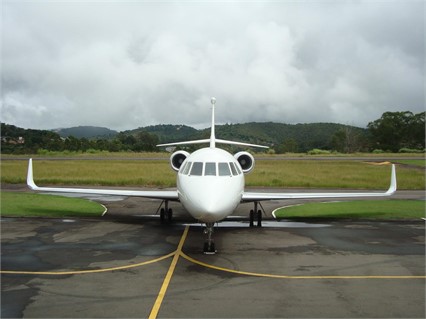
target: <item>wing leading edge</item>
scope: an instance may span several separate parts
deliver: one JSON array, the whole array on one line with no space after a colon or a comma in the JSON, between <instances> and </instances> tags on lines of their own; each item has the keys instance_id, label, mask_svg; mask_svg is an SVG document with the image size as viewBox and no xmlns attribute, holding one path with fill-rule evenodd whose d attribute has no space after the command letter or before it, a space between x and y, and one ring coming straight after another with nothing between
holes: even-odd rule
<instances>
[{"instance_id":1,"label":"wing leading edge","mask_svg":"<svg viewBox=\"0 0 426 319\"><path fill-rule=\"evenodd\" d=\"M141 197L164 200L179 201L178 194L177 190L169 191L148 191L126 190L100 189L73 188L64 188L42 187L37 186L34 181L33 176L33 170L32 159L29 160L27 179L27 184L29 188L36 191L49 192L65 193L86 194L102 195L119 196L126 196Z\"/></svg>"},{"instance_id":2,"label":"wing leading edge","mask_svg":"<svg viewBox=\"0 0 426 319\"><path fill-rule=\"evenodd\" d=\"M345 198L368 197L383 197L390 196L395 193L397 189L397 185L395 165L392 163L391 180L389 189L385 192L355 192L323 193L308 193L310 192L302 193L272 193L250 192L244 192L242 198L242 202L250 202L259 201L274 200L297 199L303 199L326 198Z\"/></svg>"}]
</instances>

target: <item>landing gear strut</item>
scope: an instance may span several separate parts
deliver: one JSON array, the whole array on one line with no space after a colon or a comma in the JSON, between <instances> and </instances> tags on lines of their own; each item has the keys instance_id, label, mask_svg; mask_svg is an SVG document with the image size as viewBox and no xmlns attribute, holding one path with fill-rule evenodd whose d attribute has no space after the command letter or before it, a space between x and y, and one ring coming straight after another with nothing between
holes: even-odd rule
<instances>
[{"instance_id":1,"label":"landing gear strut","mask_svg":"<svg viewBox=\"0 0 426 319\"><path fill-rule=\"evenodd\" d=\"M204 244L204 248L203 250L204 254L214 254L216 253L214 240L212 239L212 235L214 231L214 223L206 223L206 227L204 231L204 233L207 236Z\"/></svg>"},{"instance_id":2,"label":"landing gear strut","mask_svg":"<svg viewBox=\"0 0 426 319\"><path fill-rule=\"evenodd\" d=\"M168 200L164 201L164 205L165 207L160 209L160 217L161 223L169 222L171 221L173 216L173 212L171 208L168 207Z\"/></svg>"},{"instance_id":3,"label":"landing gear strut","mask_svg":"<svg viewBox=\"0 0 426 319\"><path fill-rule=\"evenodd\" d=\"M255 201L254 204L254 210L250 210L250 227L254 227L254 221L256 218L257 222L257 227L262 227L262 211L258 209L259 202Z\"/></svg>"}]
</instances>

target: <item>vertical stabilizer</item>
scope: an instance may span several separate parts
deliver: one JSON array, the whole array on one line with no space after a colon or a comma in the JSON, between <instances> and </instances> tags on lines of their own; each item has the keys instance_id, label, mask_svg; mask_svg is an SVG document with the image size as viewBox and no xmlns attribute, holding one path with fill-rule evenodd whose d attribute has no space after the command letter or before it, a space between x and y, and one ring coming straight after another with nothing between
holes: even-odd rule
<instances>
[{"instance_id":1,"label":"vertical stabilizer","mask_svg":"<svg viewBox=\"0 0 426 319\"><path fill-rule=\"evenodd\" d=\"M241 146L261 148L269 148L268 146L264 146L260 145L245 143L231 141L219 139L216 139L215 134L215 108L216 98L212 97L211 100L212 107L211 134L210 139L207 139L188 141L171 143L161 144L156 145L160 147L171 146L183 145L198 144L204 144L208 143L210 144L210 148L216 148L216 143L220 144L224 144Z\"/></svg>"},{"instance_id":2,"label":"vertical stabilizer","mask_svg":"<svg viewBox=\"0 0 426 319\"><path fill-rule=\"evenodd\" d=\"M210 148L215 148L216 141L215 134L215 106L216 100L213 96L211 99L212 109L212 118L211 129L210 144Z\"/></svg>"}]
</instances>

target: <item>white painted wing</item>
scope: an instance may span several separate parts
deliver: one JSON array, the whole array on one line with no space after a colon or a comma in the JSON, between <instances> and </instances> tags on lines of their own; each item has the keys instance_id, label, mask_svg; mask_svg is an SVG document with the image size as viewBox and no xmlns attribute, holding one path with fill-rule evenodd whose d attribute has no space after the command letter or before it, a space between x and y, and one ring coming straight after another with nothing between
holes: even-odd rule
<instances>
[{"instance_id":1,"label":"white painted wing","mask_svg":"<svg viewBox=\"0 0 426 319\"><path fill-rule=\"evenodd\" d=\"M242 196L242 202L264 201L269 200L301 199L328 198L345 198L368 197L383 197L390 196L396 192L397 186L395 167L394 163L392 167L390 188L385 192L355 192L323 193L308 193L310 192L302 193L272 193L250 192L244 192Z\"/></svg>"},{"instance_id":2,"label":"white painted wing","mask_svg":"<svg viewBox=\"0 0 426 319\"><path fill-rule=\"evenodd\" d=\"M177 190L169 191L148 191L126 190L99 189L73 188L66 188L40 187L35 184L33 177L33 172L32 159L29 160L27 179L27 184L29 188L36 191L49 192L65 193L86 194L104 195L119 196L128 196L141 197L164 200L179 201L178 194Z\"/></svg>"}]
</instances>

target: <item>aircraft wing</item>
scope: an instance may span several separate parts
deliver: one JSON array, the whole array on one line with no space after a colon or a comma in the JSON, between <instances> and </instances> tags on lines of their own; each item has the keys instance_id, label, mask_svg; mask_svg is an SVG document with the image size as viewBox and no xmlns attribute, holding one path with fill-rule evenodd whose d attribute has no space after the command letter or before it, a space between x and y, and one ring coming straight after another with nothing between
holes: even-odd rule
<instances>
[{"instance_id":1,"label":"aircraft wing","mask_svg":"<svg viewBox=\"0 0 426 319\"><path fill-rule=\"evenodd\" d=\"M320 193L311 193L307 192L303 193L273 193L251 192L244 192L242 196L242 202L250 202L259 201L274 200L297 199L303 199L326 198L345 198L368 197L385 197L394 194L397 188L396 174L395 170L395 166L393 163L391 174L391 181L389 189L385 192L344 192L326 193L328 192Z\"/></svg>"},{"instance_id":2,"label":"aircraft wing","mask_svg":"<svg viewBox=\"0 0 426 319\"><path fill-rule=\"evenodd\" d=\"M148 191L126 190L100 189L74 188L67 188L41 187L37 186L34 181L33 176L33 171L32 158L29 161L27 177L27 184L30 189L37 191L48 192L65 193L86 194L118 196L128 196L141 197L164 200L179 201L178 194L177 190L167 191Z\"/></svg>"}]
</instances>

